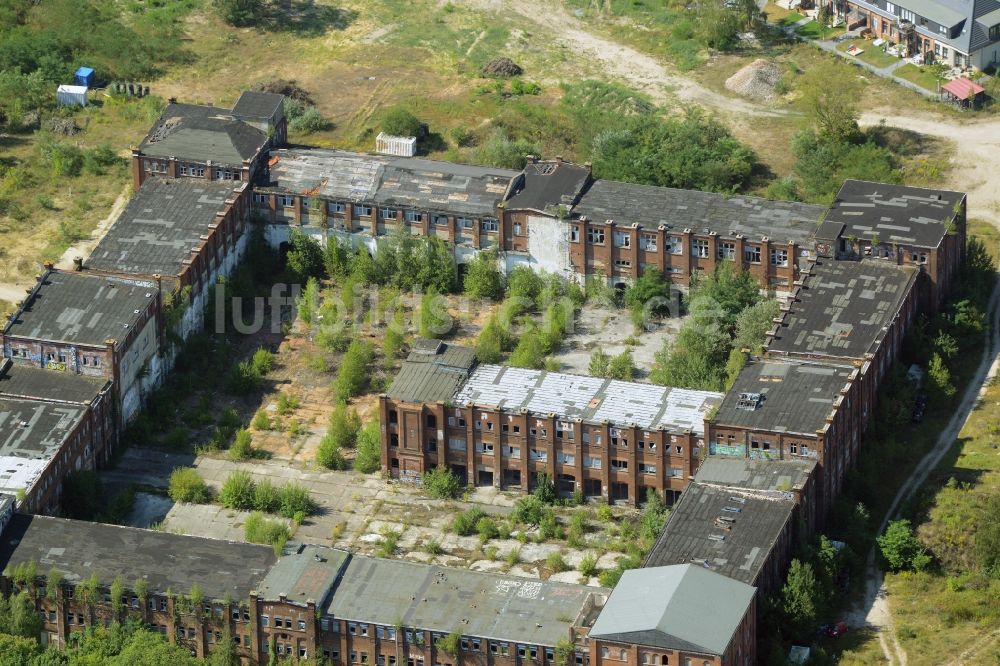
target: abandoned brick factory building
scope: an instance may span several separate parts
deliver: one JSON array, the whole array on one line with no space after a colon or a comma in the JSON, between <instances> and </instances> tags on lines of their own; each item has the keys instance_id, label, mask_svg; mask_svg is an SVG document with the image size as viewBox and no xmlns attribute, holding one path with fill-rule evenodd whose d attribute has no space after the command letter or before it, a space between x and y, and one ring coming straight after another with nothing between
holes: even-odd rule
<instances>
[{"instance_id":1,"label":"abandoned brick factory building","mask_svg":"<svg viewBox=\"0 0 1000 666\"><path fill-rule=\"evenodd\" d=\"M93 253L70 271L47 268L0 333L0 591L31 587L50 643L62 644L70 633L130 614L199 655L210 653L228 633L245 663L266 663L271 655L328 659L337 666L469 666L566 666L748 666L755 663L759 597L780 588L795 543L818 529L860 452L879 388L918 314L940 308L965 257L965 200L962 193L847 180L830 207L595 180L588 165L530 158L522 171L324 149L286 148L282 96L245 92L231 109L171 103L133 155L134 197ZM503 272L521 265L579 280L596 275L623 287L653 267L684 288L694 275L730 261L786 300L759 356L750 358L726 394L475 363L472 350L441 341L418 340L380 404L383 472L416 482L423 472L444 464L469 483L529 490L540 472L550 475L561 491L638 505L651 490L674 503L668 522L641 569L627 572L613 590L363 557L330 548L290 543L278 559L270 548L28 514L58 514L62 479L70 470L93 469L108 462L122 427L171 369L177 341L200 329L209 289L241 261L252 216L276 248L296 232L377 252L381 240L398 229L447 241L459 266L492 249ZM52 581L48 569L58 573L58 590L39 594Z\"/></svg>"}]
</instances>

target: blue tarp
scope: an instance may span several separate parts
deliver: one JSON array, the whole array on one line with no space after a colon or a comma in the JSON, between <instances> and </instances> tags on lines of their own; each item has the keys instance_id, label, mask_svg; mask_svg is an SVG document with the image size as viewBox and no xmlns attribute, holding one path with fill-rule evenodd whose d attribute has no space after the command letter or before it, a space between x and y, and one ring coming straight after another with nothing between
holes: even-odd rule
<instances>
[{"instance_id":1,"label":"blue tarp","mask_svg":"<svg viewBox=\"0 0 1000 666\"><path fill-rule=\"evenodd\" d=\"M76 72L74 81L75 85L90 87L94 84L94 69L87 67L80 67Z\"/></svg>"}]
</instances>

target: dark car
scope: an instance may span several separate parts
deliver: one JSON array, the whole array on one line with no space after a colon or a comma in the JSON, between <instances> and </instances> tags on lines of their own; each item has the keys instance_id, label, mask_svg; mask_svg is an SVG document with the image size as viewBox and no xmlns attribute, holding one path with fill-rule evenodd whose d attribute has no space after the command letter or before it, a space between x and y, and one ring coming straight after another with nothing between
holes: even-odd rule
<instances>
[{"instance_id":1,"label":"dark car","mask_svg":"<svg viewBox=\"0 0 1000 666\"><path fill-rule=\"evenodd\" d=\"M911 418L913 423L921 423L923 419L926 410L928 399L925 394L919 394L915 400Z\"/></svg>"}]
</instances>

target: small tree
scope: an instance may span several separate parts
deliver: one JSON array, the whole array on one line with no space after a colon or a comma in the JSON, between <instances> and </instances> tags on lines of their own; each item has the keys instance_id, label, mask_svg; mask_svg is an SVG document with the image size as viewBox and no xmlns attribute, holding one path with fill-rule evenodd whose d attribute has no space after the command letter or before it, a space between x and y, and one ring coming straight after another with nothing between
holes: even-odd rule
<instances>
[{"instance_id":1,"label":"small tree","mask_svg":"<svg viewBox=\"0 0 1000 666\"><path fill-rule=\"evenodd\" d=\"M594 377L607 377L609 372L609 368L611 360L610 356L604 352L602 348L598 347L591 354L587 372Z\"/></svg>"},{"instance_id":2,"label":"small tree","mask_svg":"<svg viewBox=\"0 0 1000 666\"><path fill-rule=\"evenodd\" d=\"M299 231L293 231L289 239L290 249L286 257L288 269L300 280L305 281L310 277L322 277L324 273L324 254L319 242Z\"/></svg>"},{"instance_id":3,"label":"small tree","mask_svg":"<svg viewBox=\"0 0 1000 666\"><path fill-rule=\"evenodd\" d=\"M439 295L436 289L431 288L422 296L419 313L419 335L426 338L440 338L447 334L452 329L452 319L447 310L447 301Z\"/></svg>"},{"instance_id":4,"label":"small tree","mask_svg":"<svg viewBox=\"0 0 1000 666\"><path fill-rule=\"evenodd\" d=\"M468 264L463 286L466 294L475 298L486 298L496 301L502 299L504 292L504 279L497 266L497 253L493 251L480 253L472 262Z\"/></svg>"},{"instance_id":5,"label":"small tree","mask_svg":"<svg viewBox=\"0 0 1000 666\"><path fill-rule=\"evenodd\" d=\"M927 374L932 396L938 402L943 405L949 403L956 392L956 388L952 382L950 372L947 366L940 355L935 352L932 356L928 366Z\"/></svg>"},{"instance_id":6,"label":"small tree","mask_svg":"<svg viewBox=\"0 0 1000 666\"><path fill-rule=\"evenodd\" d=\"M341 366L334 387L335 393L338 400L345 401L362 393L367 387L370 376L370 365L374 354L371 343L356 339L350 343L341 362Z\"/></svg>"},{"instance_id":7,"label":"small tree","mask_svg":"<svg viewBox=\"0 0 1000 666\"><path fill-rule=\"evenodd\" d=\"M460 632L452 631L447 636L443 636L437 639L434 646L439 650L449 655L458 657L461 638Z\"/></svg>"},{"instance_id":8,"label":"small tree","mask_svg":"<svg viewBox=\"0 0 1000 666\"><path fill-rule=\"evenodd\" d=\"M354 463L355 469L363 473L372 473L380 470L381 458L380 431L380 425L378 420L372 420L361 429L357 437L357 452Z\"/></svg>"},{"instance_id":9,"label":"small tree","mask_svg":"<svg viewBox=\"0 0 1000 666\"><path fill-rule=\"evenodd\" d=\"M624 351L612 358L608 367L608 377L620 380L629 381L633 379L635 375L635 369L634 360L630 349L626 348Z\"/></svg>"},{"instance_id":10,"label":"small tree","mask_svg":"<svg viewBox=\"0 0 1000 666\"><path fill-rule=\"evenodd\" d=\"M425 472L423 476L423 483L429 494L433 497L440 499L453 499L459 496L462 489L460 481L458 477L446 467L441 466L432 470Z\"/></svg>"},{"instance_id":11,"label":"small tree","mask_svg":"<svg viewBox=\"0 0 1000 666\"><path fill-rule=\"evenodd\" d=\"M246 510L254 507L254 499L255 483L250 473L244 470L235 470L228 476L221 489L218 499L223 506L231 509Z\"/></svg>"},{"instance_id":12,"label":"small tree","mask_svg":"<svg viewBox=\"0 0 1000 666\"><path fill-rule=\"evenodd\" d=\"M497 363L502 360L505 343L505 337L495 317L491 317L480 332L475 347L475 352L477 360L481 363Z\"/></svg>"},{"instance_id":13,"label":"small tree","mask_svg":"<svg viewBox=\"0 0 1000 666\"><path fill-rule=\"evenodd\" d=\"M124 583L121 577L116 577L110 586L109 591L112 607L116 616L120 615L124 605L123 599L125 591Z\"/></svg>"},{"instance_id":14,"label":"small tree","mask_svg":"<svg viewBox=\"0 0 1000 666\"><path fill-rule=\"evenodd\" d=\"M877 543L885 561L893 571L912 568L923 568L927 564L925 551L913 532L910 522L907 518L889 522L884 534L877 537Z\"/></svg>"},{"instance_id":15,"label":"small tree","mask_svg":"<svg viewBox=\"0 0 1000 666\"><path fill-rule=\"evenodd\" d=\"M381 127L382 131L389 135L405 137L417 137L420 133L420 120L410 112L401 106L394 106L388 110L382 118Z\"/></svg>"},{"instance_id":16,"label":"small tree","mask_svg":"<svg viewBox=\"0 0 1000 666\"><path fill-rule=\"evenodd\" d=\"M319 307L319 285L316 277L310 277L307 281L304 289L297 301L298 317L305 324L311 324L316 313Z\"/></svg>"},{"instance_id":17,"label":"small tree","mask_svg":"<svg viewBox=\"0 0 1000 666\"><path fill-rule=\"evenodd\" d=\"M46 582L46 598L52 601L56 601L59 597L58 594L63 582L63 576L58 570L53 567L48 571Z\"/></svg>"},{"instance_id":18,"label":"small tree","mask_svg":"<svg viewBox=\"0 0 1000 666\"><path fill-rule=\"evenodd\" d=\"M551 477L547 473L541 472L535 476L535 486L532 492L533 496L545 504L554 504L558 497L554 483Z\"/></svg>"},{"instance_id":19,"label":"small tree","mask_svg":"<svg viewBox=\"0 0 1000 666\"><path fill-rule=\"evenodd\" d=\"M793 636L809 636L816 622L819 612L818 601L822 596L822 591L811 564L802 562L797 559L793 559L781 595L782 610L793 632Z\"/></svg>"}]
</instances>

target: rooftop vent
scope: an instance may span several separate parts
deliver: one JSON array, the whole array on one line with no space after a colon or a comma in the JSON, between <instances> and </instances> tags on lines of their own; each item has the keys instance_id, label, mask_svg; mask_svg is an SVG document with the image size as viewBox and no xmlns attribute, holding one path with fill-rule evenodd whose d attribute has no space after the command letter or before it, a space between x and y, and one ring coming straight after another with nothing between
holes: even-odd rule
<instances>
[{"instance_id":1,"label":"rooftop vent","mask_svg":"<svg viewBox=\"0 0 1000 666\"><path fill-rule=\"evenodd\" d=\"M761 398L761 393L749 393L745 392L739 394L737 405L737 409L749 411L755 411L760 406Z\"/></svg>"}]
</instances>

